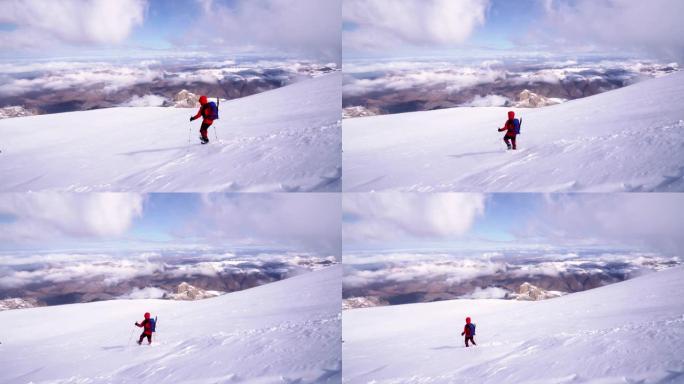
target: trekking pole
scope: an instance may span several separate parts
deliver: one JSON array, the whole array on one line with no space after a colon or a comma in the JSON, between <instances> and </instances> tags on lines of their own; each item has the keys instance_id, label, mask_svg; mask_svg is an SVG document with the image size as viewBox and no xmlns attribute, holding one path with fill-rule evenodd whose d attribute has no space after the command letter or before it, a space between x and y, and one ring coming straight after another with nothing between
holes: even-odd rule
<instances>
[{"instance_id":1,"label":"trekking pole","mask_svg":"<svg viewBox=\"0 0 684 384\"><path fill-rule=\"evenodd\" d=\"M188 139L186 147L186 154L189 150L191 137L192 125L190 125L189 128Z\"/></svg>"},{"instance_id":2,"label":"trekking pole","mask_svg":"<svg viewBox=\"0 0 684 384\"><path fill-rule=\"evenodd\" d=\"M135 330L135 328L132 328L128 340L127 345L130 345L130 343L132 340L133 335Z\"/></svg>"},{"instance_id":3,"label":"trekking pole","mask_svg":"<svg viewBox=\"0 0 684 384\"><path fill-rule=\"evenodd\" d=\"M218 114L218 110L220 105L220 99L218 96L216 99L216 104L217 114ZM217 142L219 141L218 139L216 127L214 125L215 138ZM218 119L218 115L217 116Z\"/></svg>"}]
</instances>

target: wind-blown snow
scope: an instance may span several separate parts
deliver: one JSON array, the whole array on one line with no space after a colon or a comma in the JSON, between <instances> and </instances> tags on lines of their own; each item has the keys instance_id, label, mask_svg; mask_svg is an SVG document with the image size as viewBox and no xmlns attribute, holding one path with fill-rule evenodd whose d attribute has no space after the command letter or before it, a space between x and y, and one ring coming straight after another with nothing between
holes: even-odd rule
<instances>
[{"instance_id":1,"label":"wind-blown snow","mask_svg":"<svg viewBox=\"0 0 684 384\"><path fill-rule=\"evenodd\" d=\"M681 354L684 337L684 300L676 292L684 291L684 268L676 267L619 283L544 301L530 302L498 300L459 300L348 310L343 313L343 383L597 383L678 383L684 381L684 361ZM476 323L476 347L466 349L461 335L467 315Z\"/></svg>"},{"instance_id":2,"label":"wind-blown snow","mask_svg":"<svg viewBox=\"0 0 684 384\"><path fill-rule=\"evenodd\" d=\"M343 162L345 191L395 190L428 192L439 191L530 191L539 192L572 191L610 192L623 191L684 191L684 110L680 102L684 97L684 71L601 94L539 109L515 109L523 119L522 135L518 136L518 151L506 152L501 133L496 131L506 120L507 108L462 108L350 119L344 121L343 136L344 149Z\"/></svg>"},{"instance_id":3,"label":"wind-blown snow","mask_svg":"<svg viewBox=\"0 0 684 384\"><path fill-rule=\"evenodd\" d=\"M194 383L305 383L340 382L341 372L340 265L266 285L206 300L187 302L155 300L121 300L7 311L0 313L0 382L5 383ZM134 340L142 332L132 324L141 320L145 310L158 317L157 333L152 345L138 346Z\"/></svg>"},{"instance_id":4,"label":"wind-blown snow","mask_svg":"<svg viewBox=\"0 0 684 384\"><path fill-rule=\"evenodd\" d=\"M341 182L341 117L340 102L341 76L338 72L259 94L220 103L220 118L209 133L212 144L203 146L198 143L200 121L188 122L189 117L197 112L193 109L159 108L116 108L7 119L0 122L0 191L56 190L61 191L209 192L222 191L269 192L278 191L339 191ZM220 139L215 141L215 131Z\"/></svg>"}]
</instances>

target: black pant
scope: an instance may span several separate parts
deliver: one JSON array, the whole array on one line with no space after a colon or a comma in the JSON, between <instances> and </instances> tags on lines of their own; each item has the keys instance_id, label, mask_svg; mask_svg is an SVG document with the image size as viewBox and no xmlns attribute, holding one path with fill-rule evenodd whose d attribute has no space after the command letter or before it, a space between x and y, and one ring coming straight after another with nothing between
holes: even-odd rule
<instances>
[{"instance_id":1,"label":"black pant","mask_svg":"<svg viewBox=\"0 0 684 384\"><path fill-rule=\"evenodd\" d=\"M149 344L150 343L151 345L151 334L146 334L143 332L140 336L138 343L138 344L142 343L143 340L146 336Z\"/></svg>"},{"instance_id":2,"label":"black pant","mask_svg":"<svg viewBox=\"0 0 684 384\"><path fill-rule=\"evenodd\" d=\"M211 125L203 122L201 125L200 131L202 138L203 138L208 141L208 137L207 133L208 129Z\"/></svg>"},{"instance_id":3,"label":"black pant","mask_svg":"<svg viewBox=\"0 0 684 384\"><path fill-rule=\"evenodd\" d=\"M516 150L516 137L514 136L510 136L506 135L503 139L510 150L511 146L511 142L512 144L512 149ZM510 139L510 143L509 141Z\"/></svg>"},{"instance_id":4,"label":"black pant","mask_svg":"<svg viewBox=\"0 0 684 384\"><path fill-rule=\"evenodd\" d=\"M474 342L473 336L466 336L465 339L465 346L468 347L469 347L469 341L472 342L473 345L476 345L475 340Z\"/></svg>"}]
</instances>

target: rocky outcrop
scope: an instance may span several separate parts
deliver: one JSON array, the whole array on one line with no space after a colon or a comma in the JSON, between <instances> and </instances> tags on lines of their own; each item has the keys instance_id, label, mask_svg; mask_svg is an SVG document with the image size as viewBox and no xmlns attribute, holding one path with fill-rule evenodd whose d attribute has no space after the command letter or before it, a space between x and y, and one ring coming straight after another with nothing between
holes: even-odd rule
<instances>
[{"instance_id":1,"label":"rocky outcrop","mask_svg":"<svg viewBox=\"0 0 684 384\"><path fill-rule=\"evenodd\" d=\"M388 305L390 303L377 297L353 297L349 298L343 299L342 305L342 309L345 310L359 308L364 308L382 306Z\"/></svg>"},{"instance_id":2,"label":"rocky outcrop","mask_svg":"<svg viewBox=\"0 0 684 384\"><path fill-rule=\"evenodd\" d=\"M542 289L527 282L525 282L519 286L517 293L513 294L512 296L515 300L530 301L536 301L548 299L562 296L565 292L555 291L547 291Z\"/></svg>"},{"instance_id":3,"label":"rocky outcrop","mask_svg":"<svg viewBox=\"0 0 684 384\"><path fill-rule=\"evenodd\" d=\"M176 294L169 294L166 298L173 300L187 300L185 301L199 300L218 296L224 293L223 292L210 290L203 290L189 284L185 282L178 285Z\"/></svg>"},{"instance_id":4,"label":"rocky outcrop","mask_svg":"<svg viewBox=\"0 0 684 384\"><path fill-rule=\"evenodd\" d=\"M180 108L199 108L200 104L199 103L199 96L184 89L175 94L173 98L173 107Z\"/></svg>"},{"instance_id":5,"label":"rocky outcrop","mask_svg":"<svg viewBox=\"0 0 684 384\"><path fill-rule=\"evenodd\" d=\"M557 98L548 98L525 89L518 94L518 100L514 106L520 108L535 108L542 107L550 105L560 104L564 100Z\"/></svg>"},{"instance_id":6,"label":"rocky outcrop","mask_svg":"<svg viewBox=\"0 0 684 384\"><path fill-rule=\"evenodd\" d=\"M26 299L18 298L9 298L7 299L0 300L0 311L16 309L31 308L41 306L41 305L36 299L30 298Z\"/></svg>"},{"instance_id":7,"label":"rocky outcrop","mask_svg":"<svg viewBox=\"0 0 684 384\"><path fill-rule=\"evenodd\" d=\"M9 106L0 108L0 119L4 119L8 118L28 116L37 115L36 111L25 108L21 106Z\"/></svg>"},{"instance_id":8,"label":"rocky outcrop","mask_svg":"<svg viewBox=\"0 0 684 384\"><path fill-rule=\"evenodd\" d=\"M377 110L370 109L363 106L354 106L352 107L347 107L343 109L343 118L350 118L359 117L374 116L379 114Z\"/></svg>"}]
</instances>

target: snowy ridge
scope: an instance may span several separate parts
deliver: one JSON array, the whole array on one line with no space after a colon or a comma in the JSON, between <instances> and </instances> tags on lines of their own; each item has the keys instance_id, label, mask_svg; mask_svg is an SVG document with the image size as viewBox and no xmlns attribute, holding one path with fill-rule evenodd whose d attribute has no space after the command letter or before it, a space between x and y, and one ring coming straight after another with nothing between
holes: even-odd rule
<instances>
[{"instance_id":1,"label":"snowy ridge","mask_svg":"<svg viewBox=\"0 0 684 384\"><path fill-rule=\"evenodd\" d=\"M235 383L334 383L340 381L341 372L340 335L341 329L339 281L342 267L334 266L278 282L201 301L121 300L7 311L0 313L0 368L0 382L5 383ZM132 324L141 320L145 310L159 317L156 338L151 346L134 344L141 331Z\"/></svg>"},{"instance_id":2,"label":"snowy ridge","mask_svg":"<svg viewBox=\"0 0 684 384\"><path fill-rule=\"evenodd\" d=\"M357 118L345 120L343 132L344 151L343 162L345 191L391 190L425 192L444 191L523 191L546 192L575 191L607 192L628 191L684 191L684 153L681 149L684 144L684 108L676 101L684 98L684 71L672 74L593 96L543 108L516 110L523 119L522 135L518 137L519 150L506 152L501 133L495 129L504 125L508 108L456 108L443 110Z\"/></svg>"},{"instance_id":3,"label":"snowy ridge","mask_svg":"<svg viewBox=\"0 0 684 384\"><path fill-rule=\"evenodd\" d=\"M203 192L234 191L252 192L295 191L339 191L341 172L340 141L341 115L339 101L341 74L336 72L267 92L220 103L220 118L209 131L210 144L203 146L198 143L200 121L187 122L195 110L147 107L113 108L0 120L0 175L2 191L51 190L77 192L106 191L161 192Z\"/></svg>"},{"instance_id":4,"label":"snowy ridge","mask_svg":"<svg viewBox=\"0 0 684 384\"><path fill-rule=\"evenodd\" d=\"M684 291L684 268L676 267L626 281L545 301L461 300L348 310L343 313L344 361L343 382L348 383L659 383L678 383L684 381L684 362L681 357L681 341L684 336L684 301L675 293ZM475 339L479 346L466 349L461 335L465 316L471 316L477 327Z\"/></svg>"}]
</instances>

